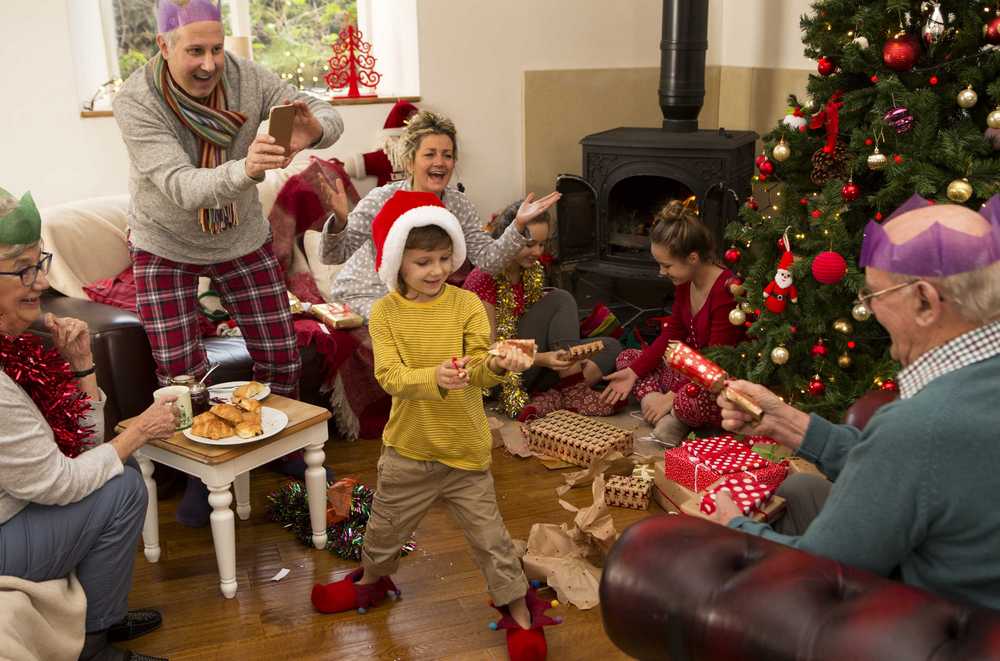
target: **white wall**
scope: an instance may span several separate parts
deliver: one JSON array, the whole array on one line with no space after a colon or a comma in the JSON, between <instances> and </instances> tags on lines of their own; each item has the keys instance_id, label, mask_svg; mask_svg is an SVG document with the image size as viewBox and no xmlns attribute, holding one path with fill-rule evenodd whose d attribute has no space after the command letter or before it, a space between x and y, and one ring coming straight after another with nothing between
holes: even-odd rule
<instances>
[{"instance_id":1,"label":"white wall","mask_svg":"<svg viewBox=\"0 0 1000 661\"><path fill-rule=\"evenodd\" d=\"M445 112L457 122L462 152L457 175L484 216L523 193L523 153L522 71L527 70L659 66L661 0L418 0L421 106ZM0 5L0 86L5 100L0 106L0 126L4 132L0 186L17 193L30 188L42 206L92 196L126 192L128 159L112 118L81 119L79 115L66 0L1 0ZM709 62L722 65L812 68L813 64L802 58L797 16L808 8L808 0L712 0ZM385 105L340 107L348 130L330 152L336 156L369 150L389 108Z\"/></svg>"}]
</instances>

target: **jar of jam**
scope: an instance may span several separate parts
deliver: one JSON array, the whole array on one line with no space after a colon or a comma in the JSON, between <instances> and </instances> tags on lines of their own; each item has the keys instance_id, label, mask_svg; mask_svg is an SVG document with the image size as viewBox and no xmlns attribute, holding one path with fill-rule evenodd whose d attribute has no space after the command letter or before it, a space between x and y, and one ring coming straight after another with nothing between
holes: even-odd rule
<instances>
[{"instance_id":1,"label":"jar of jam","mask_svg":"<svg viewBox=\"0 0 1000 661\"><path fill-rule=\"evenodd\" d=\"M193 375L184 374L170 377L169 385L182 385L190 388L192 384L196 383L196 379Z\"/></svg>"},{"instance_id":2,"label":"jar of jam","mask_svg":"<svg viewBox=\"0 0 1000 661\"><path fill-rule=\"evenodd\" d=\"M199 382L194 382L187 387L189 387L192 406L192 414L196 416L209 410L210 407L209 394L206 384Z\"/></svg>"}]
</instances>

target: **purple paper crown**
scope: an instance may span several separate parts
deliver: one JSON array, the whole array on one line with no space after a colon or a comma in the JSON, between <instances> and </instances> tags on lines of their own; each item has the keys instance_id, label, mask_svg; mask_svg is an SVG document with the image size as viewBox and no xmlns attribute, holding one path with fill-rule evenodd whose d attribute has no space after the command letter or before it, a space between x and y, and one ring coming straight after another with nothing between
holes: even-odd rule
<instances>
[{"instance_id":1,"label":"purple paper crown","mask_svg":"<svg viewBox=\"0 0 1000 661\"><path fill-rule=\"evenodd\" d=\"M167 33L190 23L205 21L221 22L221 9L216 0L160 0L157 9L157 24L159 33Z\"/></svg>"},{"instance_id":2,"label":"purple paper crown","mask_svg":"<svg viewBox=\"0 0 1000 661\"><path fill-rule=\"evenodd\" d=\"M865 230L859 263L861 268L870 266L885 271L902 275L933 277L943 277L976 270L1000 261L1000 194L993 196L984 206L980 213L990 223L991 229L986 235L978 236L955 230L936 222L903 244L894 244L889 238L883 226L875 221L870 221ZM918 195L914 195L889 216L886 222L905 213L932 205L928 200Z\"/></svg>"}]
</instances>

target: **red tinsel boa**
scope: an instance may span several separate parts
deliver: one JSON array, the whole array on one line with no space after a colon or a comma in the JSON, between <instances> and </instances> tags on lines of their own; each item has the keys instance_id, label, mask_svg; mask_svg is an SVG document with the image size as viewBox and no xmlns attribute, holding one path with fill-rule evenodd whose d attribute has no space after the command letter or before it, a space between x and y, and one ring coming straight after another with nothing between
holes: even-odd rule
<instances>
[{"instance_id":1,"label":"red tinsel boa","mask_svg":"<svg viewBox=\"0 0 1000 661\"><path fill-rule=\"evenodd\" d=\"M13 337L0 333L0 368L26 391L43 415L52 430L59 449L68 457L75 457L83 451L86 441L92 434L92 428L83 425L81 421L90 409L89 397L80 390L67 362L56 349L46 348L39 338L31 333Z\"/></svg>"}]
</instances>

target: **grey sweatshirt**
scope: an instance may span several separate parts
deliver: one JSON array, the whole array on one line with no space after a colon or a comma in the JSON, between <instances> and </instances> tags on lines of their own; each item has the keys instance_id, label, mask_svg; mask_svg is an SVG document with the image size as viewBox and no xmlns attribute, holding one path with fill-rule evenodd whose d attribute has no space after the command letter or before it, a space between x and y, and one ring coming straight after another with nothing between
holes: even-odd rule
<instances>
[{"instance_id":1,"label":"grey sweatshirt","mask_svg":"<svg viewBox=\"0 0 1000 661\"><path fill-rule=\"evenodd\" d=\"M0 370L0 451L0 524L9 520L30 503L46 505L65 505L81 500L105 484L108 480L122 472L123 466L113 446L104 443L104 396L101 392L101 402L91 401L91 408L82 423L93 428L91 448L72 460L61 453L55 442L52 430L37 407L24 390L5 373Z\"/></svg>"},{"instance_id":2,"label":"grey sweatshirt","mask_svg":"<svg viewBox=\"0 0 1000 661\"><path fill-rule=\"evenodd\" d=\"M281 104L285 99L306 101L323 127L323 134L315 148L331 146L343 132L343 123L339 114L329 103L300 93L273 73L251 62L237 58L227 52L223 79L230 110L241 112L247 117L228 152L229 161L215 168L201 168L198 142L194 134L180 122L155 88L151 66L144 67L129 77L114 100L113 110L130 157L129 189L131 196L129 215L130 240L137 248L177 262L196 264L218 263L245 255L259 248L269 236L270 227L262 211L255 185L260 182L247 176L244 161L249 147L273 106ZM219 208L231 202L235 204L240 221L238 225L216 235L202 232L198 220L198 209Z\"/></svg>"},{"instance_id":3,"label":"grey sweatshirt","mask_svg":"<svg viewBox=\"0 0 1000 661\"><path fill-rule=\"evenodd\" d=\"M781 535L766 525L739 516L730 523L732 527L886 576L899 566L904 582L952 598L1000 610L1000 509L996 505L997 469L1000 463L1000 409L997 405L997 385L1000 381L1000 356L993 357L936 378L914 396L880 408L863 431L844 425L835 425L813 415L798 454L812 460L834 481L830 496L820 513L800 538Z\"/></svg>"}]
</instances>

